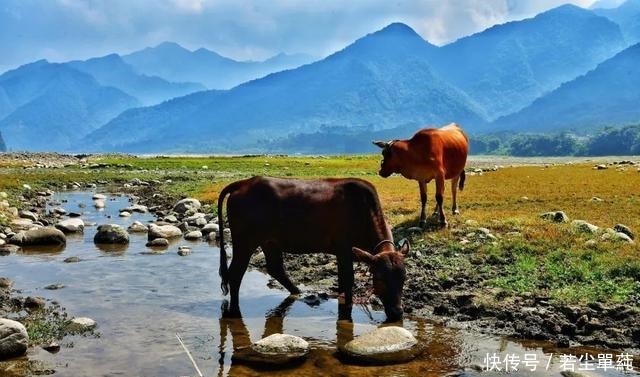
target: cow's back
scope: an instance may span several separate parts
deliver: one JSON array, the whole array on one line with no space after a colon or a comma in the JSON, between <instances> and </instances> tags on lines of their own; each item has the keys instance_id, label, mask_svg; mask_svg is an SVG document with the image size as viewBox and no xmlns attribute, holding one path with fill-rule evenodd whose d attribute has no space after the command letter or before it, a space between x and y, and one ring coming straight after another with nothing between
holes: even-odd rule
<instances>
[{"instance_id":1,"label":"cow's back","mask_svg":"<svg viewBox=\"0 0 640 377\"><path fill-rule=\"evenodd\" d=\"M254 237L261 247L265 243L273 243L289 252L316 252L329 251L335 243L346 242L345 237L358 238L359 226L367 222L366 217L371 214L367 209L371 200L377 201L375 190L368 182L357 179L337 179L307 180L285 179L266 177L254 177L240 190L230 195L228 202L228 216L233 238L240 237Z\"/></svg>"},{"instance_id":2,"label":"cow's back","mask_svg":"<svg viewBox=\"0 0 640 377\"><path fill-rule=\"evenodd\" d=\"M424 156L428 164L432 164L434 168L442 167L445 172L445 178L450 179L458 175L464 168L466 163L468 152L468 138L461 128L457 124L453 123L440 128L433 128L423 129L417 132L411 140L413 149L420 151Z\"/></svg>"}]
</instances>

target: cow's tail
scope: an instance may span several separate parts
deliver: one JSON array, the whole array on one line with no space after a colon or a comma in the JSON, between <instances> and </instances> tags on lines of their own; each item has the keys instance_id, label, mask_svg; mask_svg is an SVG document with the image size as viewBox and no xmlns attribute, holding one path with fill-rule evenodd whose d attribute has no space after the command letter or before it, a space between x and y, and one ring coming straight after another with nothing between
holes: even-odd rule
<instances>
[{"instance_id":1,"label":"cow's tail","mask_svg":"<svg viewBox=\"0 0 640 377\"><path fill-rule=\"evenodd\" d=\"M226 296L229 291L229 282L227 260L227 256L225 248L224 225L224 216L223 205L225 197L230 194L238 188L241 182L235 182L226 186L219 194L217 206L220 243L220 260L219 275L221 279L221 288L224 296Z\"/></svg>"},{"instance_id":2,"label":"cow's tail","mask_svg":"<svg viewBox=\"0 0 640 377\"><path fill-rule=\"evenodd\" d=\"M463 191L466 177L466 174L464 168L460 174L459 181L459 190L462 191Z\"/></svg>"}]
</instances>

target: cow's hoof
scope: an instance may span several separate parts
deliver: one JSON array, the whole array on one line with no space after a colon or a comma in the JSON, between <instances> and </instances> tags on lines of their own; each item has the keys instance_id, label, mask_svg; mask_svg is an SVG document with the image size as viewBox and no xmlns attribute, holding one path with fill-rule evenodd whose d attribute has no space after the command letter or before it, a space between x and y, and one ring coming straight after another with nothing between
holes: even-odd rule
<instances>
[{"instance_id":1,"label":"cow's hoof","mask_svg":"<svg viewBox=\"0 0 640 377\"><path fill-rule=\"evenodd\" d=\"M232 308L228 307L227 308L223 308L222 315L225 318L241 318L242 316L239 307L235 308L231 307Z\"/></svg>"},{"instance_id":2,"label":"cow's hoof","mask_svg":"<svg viewBox=\"0 0 640 377\"><path fill-rule=\"evenodd\" d=\"M456 209L452 211L453 215L460 215L460 211Z\"/></svg>"},{"instance_id":3,"label":"cow's hoof","mask_svg":"<svg viewBox=\"0 0 640 377\"><path fill-rule=\"evenodd\" d=\"M427 221L425 220L420 220L419 225L421 228L425 228L427 225Z\"/></svg>"}]
</instances>

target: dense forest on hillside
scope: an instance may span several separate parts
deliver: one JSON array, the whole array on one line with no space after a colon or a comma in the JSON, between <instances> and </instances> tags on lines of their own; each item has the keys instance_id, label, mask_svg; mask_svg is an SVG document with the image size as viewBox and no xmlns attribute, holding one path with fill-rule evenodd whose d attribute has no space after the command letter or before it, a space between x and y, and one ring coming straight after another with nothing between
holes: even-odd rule
<instances>
[{"instance_id":1,"label":"dense forest on hillside","mask_svg":"<svg viewBox=\"0 0 640 377\"><path fill-rule=\"evenodd\" d=\"M627 126L620 128L608 127L590 135L577 135L565 132L540 134L528 133L516 133L508 132L470 136L471 154L526 156L593 156L616 155L640 155L640 124ZM372 152L378 149L369 142L376 139L386 140L408 138L415 131L414 127L405 126L388 130L374 132L366 130L352 132L346 128L326 128L316 133L296 135L270 143L265 141L271 151L283 152L294 146L306 153L365 153Z\"/></svg>"}]
</instances>

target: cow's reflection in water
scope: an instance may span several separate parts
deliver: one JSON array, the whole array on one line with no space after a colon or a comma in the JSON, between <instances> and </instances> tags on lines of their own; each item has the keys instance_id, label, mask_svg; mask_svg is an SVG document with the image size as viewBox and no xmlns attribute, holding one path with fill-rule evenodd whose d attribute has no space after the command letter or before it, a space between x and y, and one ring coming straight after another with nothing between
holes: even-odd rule
<instances>
[{"instance_id":1,"label":"cow's reflection in water","mask_svg":"<svg viewBox=\"0 0 640 377\"><path fill-rule=\"evenodd\" d=\"M245 323L242 317L232 318L225 316L225 311L229 309L229 303L225 300L222 304L222 314L219 320L220 330L219 359L220 368L217 375L224 375L225 346L227 342L228 333L231 333L232 351L232 370L235 362L239 361L243 357L237 357L244 352L250 352L250 347L255 342L251 338L250 332ZM296 301L296 296L289 296L283 300L280 304L266 313L265 327L261 339L277 333L283 333L284 319L288 313L291 307ZM336 343L338 346L346 343L354 338L353 330L355 325L349 320L338 320L336 323ZM347 311L344 304L339 304L339 311Z\"/></svg>"}]
</instances>

